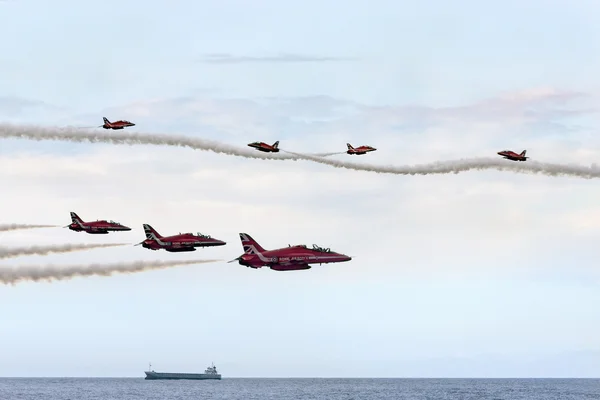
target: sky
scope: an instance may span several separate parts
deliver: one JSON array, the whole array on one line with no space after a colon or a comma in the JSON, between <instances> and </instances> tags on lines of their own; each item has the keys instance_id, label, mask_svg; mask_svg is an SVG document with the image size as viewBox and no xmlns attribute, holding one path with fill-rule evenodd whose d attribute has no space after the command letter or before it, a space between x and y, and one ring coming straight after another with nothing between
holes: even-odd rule
<instances>
[{"instance_id":1,"label":"sky","mask_svg":"<svg viewBox=\"0 0 600 400\"><path fill-rule=\"evenodd\" d=\"M2 246L118 242L127 246L61 254L0 260L0 266L65 265L202 258L224 261L133 274L0 286L0 376L142 377L150 362L156 371L200 372L214 360L224 377L600 377L599 306L600 185L593 179L483 171L421 176L397 176L335 168L306 161L257 160L174 147L91 144L0 139L0 223L68 225L70 210L87 220L112 219L132 227L133 231L94 236L58 228L1 232ZM599 111L600 25L596 24L600 6L592 0L508 0L492 4L475 1L347 1L282 2L273 0L223 1L104 2L12 0L0 2L0 57L0 122L51 127L101 125L103 116L136 122L124 132L175 134L214 140L243 148L252 141L279 142L282 148L300 152L344 151L347 143L378 148L362 158L341 154L331 158L380 165L406 165L474 157L495 157L499 150L523 151L534 161L589 165L600 160ZM249 233L266 249L314 243L354 257L352 261L293 272L252 269L226 262L242 254L239 232ZM226 246L179 254L133 247L144 238L142 223L150 223L159 233L202 232L227 242Z\"/></svg>"}]
</instances>

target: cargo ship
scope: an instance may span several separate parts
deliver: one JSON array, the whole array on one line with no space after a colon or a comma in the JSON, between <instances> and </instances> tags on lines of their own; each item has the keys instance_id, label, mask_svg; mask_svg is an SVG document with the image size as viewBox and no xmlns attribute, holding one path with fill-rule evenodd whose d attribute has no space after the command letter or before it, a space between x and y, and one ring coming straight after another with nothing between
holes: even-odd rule
<instances>
[{"instance_id":1,"label":"cargo ship","mask_svg":"<svg viewBox=\"0 0 600 400\"><path fill-rule=\"evenodd\" d=\"M146 375L145 380L205 380L210 379L217 380L221 380L221 374L218 373L216 368L213 364L207 368L204 373L177 373L155 372L152 368L150 363L148 371L144 371Z\"/></svg>"}]
</instances>

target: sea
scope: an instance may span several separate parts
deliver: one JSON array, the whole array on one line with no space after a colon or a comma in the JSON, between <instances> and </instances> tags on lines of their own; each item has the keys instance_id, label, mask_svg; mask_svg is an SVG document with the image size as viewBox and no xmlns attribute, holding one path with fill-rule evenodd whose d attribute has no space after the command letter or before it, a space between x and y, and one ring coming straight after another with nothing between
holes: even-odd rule
<instances>
[{"instance_id":1,"label":"sea","mask_svg":"<svg viewBox=\"0 0 600 400\"><path fill-rule=\"evenodd\" d=\"M231 378L219 380L187 381L147 381L142 378L0 378L0 400L140 400L200 400L218 399L241 400L441 400L479 400L483 399L498 400L577 400L600 399L600 379L365 379L305 378L292 379L276 378Z\"/></svg>"}]
</instances>

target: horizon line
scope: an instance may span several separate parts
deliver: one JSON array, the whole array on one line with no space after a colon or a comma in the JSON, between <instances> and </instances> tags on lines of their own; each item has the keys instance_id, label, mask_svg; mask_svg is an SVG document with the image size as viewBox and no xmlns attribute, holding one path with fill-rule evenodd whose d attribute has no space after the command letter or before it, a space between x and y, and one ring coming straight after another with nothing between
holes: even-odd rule
<instances>
[{"instance_id":1,"label":"horizon line","mask_svg":"<svg viewBox=\"0 0 600 400\"><path fill-rule=\"evenodd\" d=\"M496 377L415 377L334 377L336 376L328 377L261 377L240 376L234 377L221 378L221 380L228 379L390 379L409 380L424 379L432 380L436 379L451 380L467 379L486 380L500 379L505 380L513 379L522 380L547 379L560 379L564 380L569 379L584 379L599 380L600 376L596 377L562 377L558 376L538 377L512 377L508 376ZM142 376L11 376L0 376L0 379L138 379L147 380ZM205 379L211 381L217 379Z\"/></svg>"}]
</instances>

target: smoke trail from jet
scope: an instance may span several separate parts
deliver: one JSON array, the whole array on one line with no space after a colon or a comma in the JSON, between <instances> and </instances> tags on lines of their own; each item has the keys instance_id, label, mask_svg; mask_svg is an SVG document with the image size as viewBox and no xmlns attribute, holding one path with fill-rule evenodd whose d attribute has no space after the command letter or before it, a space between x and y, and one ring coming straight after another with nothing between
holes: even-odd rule
<instances>
[{"instance_id":1,"label":"smoke trail from jet","mask_svg":"<svg viewBox=\"0 0 600 400\"><path fill-rule=\"evenodd\" d=\"M318 153L310 154L310 156L321 157L327 157L335 155L345 154L345 152L331 152L329 153ZM282 150L289 154L296 154L294 153L288 152L284 150ZM300 156L303 156L299 153L296 153ZM304 157L300 157L301 159Z\"/></svg>"},{"instance_id":2,"label":"smoke trail from jet","mask_svg":"<svg viewBox=\"0 0 600 400\"><path fill-rule=\"evenodd\" d=\"M58 227L57 225L39 225L19 224L0 224L0 232L29 229L41 228L45 228Z\"/></svg>"},{"instance_id":3,"label":"smoke trail from jet","mask_svg":"<svg viewBox=\"0 0 600 400\"><path fill-rule=\"evenodd\" d=\"M114 274L129 274L146 271L163 269L181 266L214 262L222 260L181 260L179 261L139 261L128 263L100 264L96 264L65 266L56 266L52 265L40 266L21 266L9 268L10 267L0 266L0 283L14 285L18 283L27 281L31 282L68 280L77 277L102 276L110 276Z\"/></svg>"},{"instance_id":4,"label":"smoke trail from jet","mask_svg":"<svg viewBox=\"0 0 600 400\"><path fill-rule=\"evenodd\" d=\"M4 247L0 247L0 259L3 259L31 255L46 255L56 253L65 253L98 248L104 248L122 246L127 245L123 243L112 243L107 244L71 244L47 246L14 247L10 248Z\"/></svg>"},{"instance_id":5,"label":"smoke trail from jet","mask_svg":"<svg viewBox=\"0 0 600 400\"><path fill-rule=\"evenodd\" d=\"M380 166L335 160L324 158L328 156L340 153L306 154L287 151L283 154L279 153L260 153L255 151L204 139L170 135L112 132L108 133L100 132L88 132L73 128L49 128L30 126L20 126L9 124L0 124L0 138L23 138L40 141L45 140L53 140L86 143L132 144L184 147L224 154L256 159L281 160L307 160L335 167L386 174L405 175L424 175L458 173L473 170L483 170L490 169L523 173L537 173L549 176L570 176L588 179L600 177L600 169L594 164L590 167L575 165L566 165L528 161L524 163L510 162L501 159L479 158L443 161L412 166Z\"/></svg>"},{"instance_id":6,"label":"smoke trail from jet","mask_svg":"<svg viewBox=\"0 0 600 400\"><path fill-rule=\"evenodd\" d=\"M49 128L24 125L0 124L0 138L23 138L32 140L63 141L83 143L103 143L132 145L136 144L165 146L184 147L200 150L255 159L286 160L297 160L301 158L289 154L273 153L262 153L252 150L204 139L175 135L167 135L144 133L139 133L84 131L73 127L57 128ZM327 156L328 152L323 155L314 156Z\"/></svg>"},{"instance_id":7,"label":"smoke trail from jet","mask_svg":"<svg viewBox=\"0 0 600 400\"><path fill-rule=\"evenodd\" d=\"M577 165L568 165L548 163L542 163L533 161L521 162L512 162L502 159L480 158L453 160L410 166L381 166L328 159L304 154L288 152L304 159L338 168L342 168L360 171L365 171L385 174L406 175L422 175L458 173L473 170L483 170L492 169L500 171L508 171L521 173L540 174L551 176L569 176L587 179L600 178L600 169L595 163L588 167Z\"/></svg>"}]
</instances>

